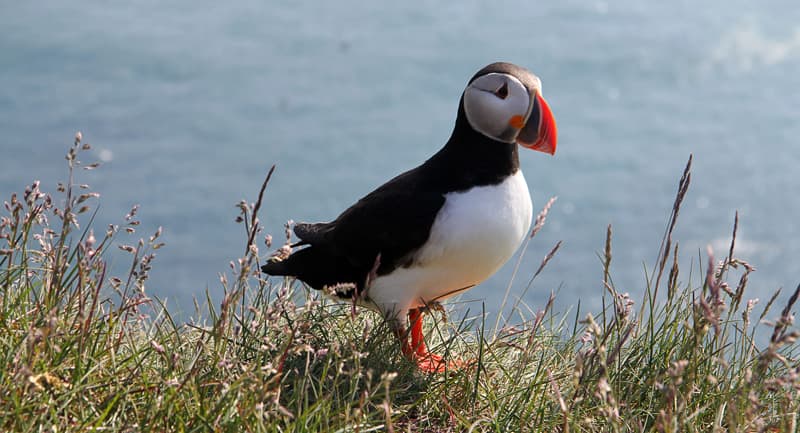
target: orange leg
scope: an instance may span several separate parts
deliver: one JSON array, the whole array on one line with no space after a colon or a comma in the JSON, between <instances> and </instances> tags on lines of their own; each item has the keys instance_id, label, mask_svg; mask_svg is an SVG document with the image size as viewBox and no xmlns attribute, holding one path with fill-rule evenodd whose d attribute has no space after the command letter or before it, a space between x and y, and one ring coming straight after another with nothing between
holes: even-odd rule
<instances>
[{"instance_id":1,"label":"orange leg","mask_svg":"<svg viewBox=\"0 0 800 433\"><path fill-rule=\"evenodd\" d=\"M410 332L406 332L401 325L395 332L398 338L401 342L401 349L403 354L410 360L415 362L420 370L427 373L439 373L444 372L447 368L453 370L462 368L470 364L459 360L445 362L442 356L429 352L425 343L422 328L422 311L418 309L409 310Z\"/></svg>"},{"instance_id":2,"label":"orange leg","mask_svg":"<svg viewBox=\"0 0 800 433\"><path fill-rule=\"evenodd\" d=\"M413 309L409 311L409 320L411 327L411 342L410 351L420 370L429 373L439 373L445 371L446 365L441 356L428 351L424 339L422 327L422 312L418 309Z\"/></svg>"}]
</instances>

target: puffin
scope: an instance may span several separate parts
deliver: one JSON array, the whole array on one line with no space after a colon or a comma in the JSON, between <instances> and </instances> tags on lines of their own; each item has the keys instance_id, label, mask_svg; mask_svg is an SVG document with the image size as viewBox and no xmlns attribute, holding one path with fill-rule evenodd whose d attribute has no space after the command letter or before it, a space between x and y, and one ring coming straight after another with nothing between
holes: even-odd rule
<instances>
[{"instance_id":1,"label":"puffin","mask_svg":"<svg viewBox=\"0 0 800 433\"><path fill-rule=\"evenodd\" d=\"M359 200L330 222L296 223L292 229L299 240L283 253L274 255L260 269L268 275L293 277L332 297L353 302L381 313L399 340L402 353L424 372L435 373L464 365L459 361L444 362L442 356L429 352L423 339L422 313L448 298L469 290L493 275L514 254L528 234L532 220L532 203L528 187L520 167L518 146L554 155L557 143L557 126L550 108L542 95L541 80L527 69L511 63L497 62L483 67L469 81L461 96L452 135L441 149L419 166L396 176Z\"/></svg>"}]
</instances>

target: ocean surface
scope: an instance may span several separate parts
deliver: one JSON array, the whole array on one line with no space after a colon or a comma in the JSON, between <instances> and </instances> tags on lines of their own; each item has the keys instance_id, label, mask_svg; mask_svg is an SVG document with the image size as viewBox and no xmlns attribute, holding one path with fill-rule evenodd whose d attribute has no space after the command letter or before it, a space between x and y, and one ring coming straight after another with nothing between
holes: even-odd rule
<instances>
[{"instance_id":1,"label":"ocean surface","mask_svg":"<svg viewBox=\"0 0 800 433\"><path fill-rule=\"evenodd\" d=\"M800 7L795 0L760 2L732 0L657 2L634 1L382 2L241 1L229 4L199 1L75 2L5 2L0 8L0 193L3 200L37 178L49 192L66 174L64 155L76 130L94 147L88 158L104 162L100 169L79 174L79 183L88 183L101 194L97 227L120 222L133 204L140 204L138 236L147 237L161 225L166 246L159 250L146 291L191 314L193 297L202 300L207 288L217 300L222 290L218 277L245 248L243 228L234 222L239 199L253 200L270 165L278 166L266 193L261 219L280 246L284 222L327 220L389 178L420 163L441 147L449 136L463 87L476 70L500 59L524 65L542 78L544 92L560 127L556 156L521 150L521 161L537 210L552 196L558 196L543 228L526 250L510 295L536 311L555 290L557 310L597 308L603 293L601 255L608 223L614 226L612 276L617 289L640 301L646 283L645 271L653 268L681 172L690 154L694 155L692 183L674 233L683 254L682 281L697 283L707 244L724 258L736 210L740 217L737 253L757 268L746 297L766 299L779 286L790 292L800 280ZM498 312L516 257L500 273L460 298L471 311ZM561 248L540 276L526 289L541 258L561 239ZM114 259L116 273L125 273L124 255Z\"/></svg>"}]
</instances>

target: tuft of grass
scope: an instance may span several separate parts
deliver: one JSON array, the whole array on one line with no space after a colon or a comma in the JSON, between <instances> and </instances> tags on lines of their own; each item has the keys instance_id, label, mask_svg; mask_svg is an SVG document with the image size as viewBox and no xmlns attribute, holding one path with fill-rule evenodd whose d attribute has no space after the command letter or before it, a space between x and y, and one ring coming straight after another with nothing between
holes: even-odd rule
<instances>
[{"instance_id":1,"label":"tuft of grass","mask_svg":"<svg viewBox=\"0 0 800 433\"><path fill-rule=\"evenodd\" d=\"M36 182L4 203L5 213L0 220L0 431L152 431L309 432L595 431L718 432L797 431L797 414L800 407L797 331L792 320L800 286L779 312L773 309L778 293L769 300L759 318L751 317L758 300L746 298L748 278L755 268L735 256L737 214L729 252L718 262L710 251L699 282L680 274L678 244L671 236L691 178L691 161L687 164L654 269L637 296L617 292L611 274L613 227L609 226L598 272L604 282L604 308L592 314L557 314L552 311L553 299L521 323L489 331L481 316L428 322L427 333L432 350L475 362L468 368L435 375L422 374L400 355L398 344L379 315L326 301L291 280L267 282L258 274L261 198L275 167L269 171L255 203L240 202L237 220L243 227L246 252L219 278L223 301L217 307L208 295L189 323L177 323L163 305L146 294L147 276L160 244L160 231L127 245L119 238L136 234L136 208L97 238L92 223L97 195L75 181L78 169L95 167L78 162L87 146L79 134L67 153L68 179L51 197ZM117 248L131 255L126 275L113 277L107 259ZM767 329L769 337L760 347L755 336L759 329ZM542 262L539 272L558 250L558 243ZM544 224L547 208L536 219Z\"/></svg>"}]
</instances>

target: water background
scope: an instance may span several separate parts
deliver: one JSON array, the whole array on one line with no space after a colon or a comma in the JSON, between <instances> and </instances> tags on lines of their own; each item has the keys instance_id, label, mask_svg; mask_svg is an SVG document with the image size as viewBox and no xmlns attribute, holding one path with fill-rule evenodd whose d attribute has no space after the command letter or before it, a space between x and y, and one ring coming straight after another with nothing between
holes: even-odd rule
<instances>
[{"instance_id":1,"label":"water background","mask_svg":"<svg viewBox=\"0 0 800 433\"><path fill-rule=\"evenodd\" d=\"M800 7L793 0L762 2L715 0L707 2L577 1L543 2L380 2L242 1L234 3L147 0L129 3L88 1L4 2L0 9L0 192L4 199L36 178L51 192L65 175L64 153L78 129L94 147L92 158L105 161L102 168L79 176L102 195L97 227L120 222L133 204L141 204L138 236L147 236L163 225L166 246L158 252L147 291L190 313L194 296L201 299L206 288L219 300L218 274L242 253L245 241L241 226L234 223L239 199L253 200L270 165L277 164L262 213L262 221L280 244L284 220L325 221L389 178L424 161L449 138L462 88L477 69L495 60L515 61L538 74L559 125L559 149L555 157L521 150L521 161L537 210L552 196L558 196L545 227L529 246L511 291L533 309L541 308L551 291L557 291L557 309L563 311L579 303L596 310L603 292L600 258L607 224L614 226L612 275L618 290L641 300L645 269L653 266L680 174L689 154L694 154L693 182L675 234L684 253L684 282L692 265L696 284L701 251L710 244L721 259L726 251L735 211L741 216L737 253L759 269L751 278L749 297L765 298L777 287L793 288L800 280ZM461 297L471 309L498 311L515 259L493 278ZM564 240L559 252L529 290L523 290L542 258L558 240Z\"/></svg>"}]
</instances>

